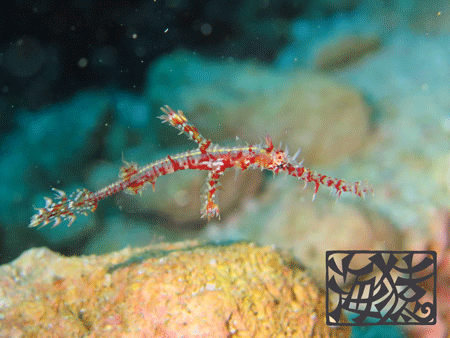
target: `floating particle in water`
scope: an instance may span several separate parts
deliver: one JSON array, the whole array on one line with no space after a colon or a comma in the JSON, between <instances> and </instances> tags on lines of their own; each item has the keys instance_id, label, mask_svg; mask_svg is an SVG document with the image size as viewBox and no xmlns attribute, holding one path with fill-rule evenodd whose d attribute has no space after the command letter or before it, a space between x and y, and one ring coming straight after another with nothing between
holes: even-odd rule
<instances>
[{"instance_id":1,"label":"floating particle in water","mask_svg":"<svg viewBox=\"0 0 450 338\"><path fill-rule=\"evenodd\" d=\"M81 68L85 68L86 67L88 62L86 58L81 58L78 62L78 66Z\"/></svg>"},{"instance_id":2,"label":"floating particle in water","mask_svg":"<svg viewBox=\"0 0 450 338\"><path fill-rule=\"evenodd\" d=\"M39 41L36 39L29 37L21 37L9 46L5 54L5 61L4 66L13 75L21 77L27 77L34 74L40 70L45 61L46 54Z\"/></svg>"},{"instance_id":3,"label":"floating particle in water","mask_svg":"<svg viewBox=\"0 0 450 338\"><path fill-rule=\"evenodd\" d=\"M212 26L210 24L206 23L202 25L200 29L202 34L205 35L210 35L212 31Z\"/></svg>"}]
</instances>

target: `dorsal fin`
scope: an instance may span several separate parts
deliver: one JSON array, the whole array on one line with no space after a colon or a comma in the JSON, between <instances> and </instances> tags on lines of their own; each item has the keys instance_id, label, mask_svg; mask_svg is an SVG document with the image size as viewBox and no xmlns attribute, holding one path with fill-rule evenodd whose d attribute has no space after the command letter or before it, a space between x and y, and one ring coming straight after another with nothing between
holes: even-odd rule
<instances>
[{"instance_id":1,"label":"dorsal fin","mask_svg":"<svg viewBox=\"0 0 450 338\"><path fill-rule=\"evenodd\" d=\"M138 164L134 162L129 163L123 160L123 164L124 163L121 167L119 173L119 177L123 180L128 180L132 176L138 172Z\"/></svg>"},{"instance_id":2,"label":"dorsal fin","mask_svg":"<svg viewBox=\"0 0 450 338\"><path fill-rule=\"evenodd\" d=\"M266 148L265 149L268 153L272 152L272 151L274 147L273 145L271 136L267 133L265 137Z\"/></svg>"}]
</instances>

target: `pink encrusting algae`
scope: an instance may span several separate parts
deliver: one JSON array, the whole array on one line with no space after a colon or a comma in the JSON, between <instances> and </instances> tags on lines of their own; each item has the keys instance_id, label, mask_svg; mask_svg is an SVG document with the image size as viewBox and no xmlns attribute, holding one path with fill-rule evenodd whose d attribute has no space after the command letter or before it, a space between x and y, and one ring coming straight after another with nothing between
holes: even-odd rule
<instances>
[{"instance_id":1,"label":"pink encrusting algae","mask_svg":"<svg viewBox=\"0 0 450 338\"><path fill-rule=\"evenodd\" d=\"M166 114L158 117L184 133L198 145L198 149L166 157L142 167L133 162L129 163L124 161L124 165L120 169L119 180L95 192L91 192L85 189L80 189L67 196L64 191L53 188L56 193L56 202L45 196L45 206L41 208L36 208L37 212L30 221L29 227L42 226L52 222L55 227L63 220L69 220L69 226L74 222L78 214L86 215L88 211L95 212L98 202L121 191L131 194L141 193L145 188L151 184L154 191L156 179L160 176L187 169L208 171L206 199L202 212L202 217L207 217L208 221L212 217L220 218L219 209L215 199L219 179L227 169L232 168L244 170L251 168L257 168L269 170L276 174L283 172L303 180L305 185L311 181L314 185L313 201L320 186L330 187L339 197L343 191L364 197L368 192L373 193L371 186L366 182L348 182L317 173L305 167L296 161L299 152L290 158L288 151L274 148L271 137L267 134L263 143L241 147L222 147L203 137L198 131L196 127L190 124L182 111L175 112L167 105L160 109Z\"/></svg>"}]
</instances>

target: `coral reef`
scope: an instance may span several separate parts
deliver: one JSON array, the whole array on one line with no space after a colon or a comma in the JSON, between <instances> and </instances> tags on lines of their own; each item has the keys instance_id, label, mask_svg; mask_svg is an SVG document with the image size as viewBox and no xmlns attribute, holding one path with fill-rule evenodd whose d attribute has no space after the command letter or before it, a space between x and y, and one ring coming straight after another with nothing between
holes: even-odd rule
<instances>
[{"instance_id":1,"label":"coral reef","mask_svg":"<svg viewBox=\"0 0 450 338\"><path fill-rule=\"evenodd\" d=\"M349 328L330 328L325 325L324 313L325 309L324 296L302 270L269 247L259 247L250 243L241 243L219 246L200 245L194 241L171 244L158 244L138 249L127 249L102 256L88 256L67 258L43 248L29 250L9 264L0 267L0 336L17 337L67 336L112 337L239 337L349 337Z\"/></svg>"},{"instance_id":2,"label":"coral reef","mask_svg":"<svg viewBox=\"0 0 450 338\"><path fill-rule=\"evenodd\" d=\"M0 262L6 263L32 247L45 246L68 255L105 253L131 246L145 245L162 235L168 241L179 241L203 235L207 241L246 240L289 250L319 284L324 282L323 262L326 249L347 249L436 250L438 258L438 326L411 329L411 336L448 336L450 313L450 170L450 100L449 91L450 17L445 0L425 3L421 1L365 2L351 0L291 2L281 1L204 2L199 8L198 1L143 1L134 10L90 26L87 35L82 35L83 21L57 33L54 43L47 44L41 35L57 21L58 7L35 6L15 21L13 15L3 57L2 110L0 172ZM235 137L257 144L267 131L276 140L288 145L293 154L301 145L300 160L320 172L347 179L368 179L374 187L375 196L364 200L341 197L338 203L321 190L314 204L310 201L312 186L303 191L291 181L254 171L243 172L233 183L234 172L223 177L224 190L217 193L221 209L221 222L198 221L204 173L193 171L160 178L155 194L145 191L140 199L122 194L101 204L95 214L80 218L74 226L36 231L26 228L34 205L40 208L50 188L72 191L82 186L95 191L111 183L111 177L116 177L122 160L149 163L170 154L190 150L189 145L157 122L154 115L162 104L183 108L206 137L226 146L240 146ZM11 322L10 306L17 310L20 304L9 300L23 297L30 326L40 321L33 311L44 312L45 326L64 324L62 317L77 324L86 318L82 333L100 327L89 307L78 304L68 315L64 308L77 294L64 291L83 287L93 299L92 285L74 278L58 278L40 284L21 269L4 272L18 262L3 267L0 318L0 328ZM62 285L59 298L41 310L33 295L46 299L36 285L48 285L45 290ZM29 271L41 271L48 261L73 262L41 249L42 258ZM99 18L106 9L83 10L83 16L72 15L73 6L62 16ZM104 39L119 22L125 20L115 42ZM34 17L46 22L32 26L37 35L22 32ZM111 327L125 328L126 320L119 313L120 325L109 319ZM28 335L22 326L8 332L12 336ZM107 303L100 298L98 311L100 319ZM56 317L51 323L46 317L50 310ZM80 48L76 41L84 41L89 48ZM85 270L80 263L73 277ZM105 19L118 11L109 9ZM58 52L62 40L69 43ZM28 251L19 261L31 258ZM94 257L80 259L91 263ZM121 270L109 274L113 279Z\"/></svg>"}]
</instances>

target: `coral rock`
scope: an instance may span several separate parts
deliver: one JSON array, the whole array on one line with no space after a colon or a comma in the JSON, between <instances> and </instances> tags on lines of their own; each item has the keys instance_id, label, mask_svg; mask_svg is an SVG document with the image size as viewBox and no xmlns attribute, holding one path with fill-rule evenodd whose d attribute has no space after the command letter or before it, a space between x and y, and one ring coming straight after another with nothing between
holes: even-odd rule
<instances>
[{"instance_id":1,"label":"coral rock","mask_svg":"<svg viewBox=\"0 0 450 338\"><path fill-rule=\"evenodd\" d=\"M349 328L340 329L327 327L324 319L325 305L324 296L305 274L269 247L259 247L248 242L224 246L199 246L197 242L183 242L174 244L160 244L138 249L128 249L102 256L91 256L67 258L43 248L29 250L11 264L0 267L0 336L17 337L57 336L122 337L286 337L349 337Z\"/></svg>"}]
</instances>

